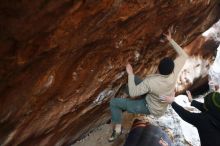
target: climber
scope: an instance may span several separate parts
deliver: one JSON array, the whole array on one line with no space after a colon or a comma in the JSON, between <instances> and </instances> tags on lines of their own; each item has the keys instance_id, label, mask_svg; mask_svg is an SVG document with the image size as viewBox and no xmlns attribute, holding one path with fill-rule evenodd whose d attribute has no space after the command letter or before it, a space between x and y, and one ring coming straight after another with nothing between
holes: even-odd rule
<instances>
[{"instance_id":1,"label":"climber","mask_svg":"<svg viewBox=\"0 0 220 146\"><path fill-rule=\"evenodd\" d=\"M173 144L167 133L165 132L158 126L153 125L148 122L137 119L135 119L133 123L132 127L129 133L125 143L124 146L173 146Z\"/></svg>"},{"instance_id":2,"label":"climber","mask_svg":"<svg viewBox=\"0 0 220 146\"><path fill-rule=\"evenodd\" d=\"M160 61L158 68L157 74L148 75L142 82L137 85L134 80L135 77L133 71L131 64L127 64L126 69L128 76L128 86L130 98L115 98L111 99L110 103L111 115L112 113L113 132L110 138L109 137L109 142L112 142L120 136L122 132L121 124L122 120L122 110L128 112L128 113L152 115L158 117L162 116L165 112L167 108L168 104L161 102L160 95L170 95L174 90L177 77L185 62L188 56L183 50L171 37L171 32L169 29L168 34L164 34L166 38L171 44L179 56L173 61L170 57L166 57ZM146 94L145 98L140 98L139 96L143 95Z\"/></svg>"},{"instance_id":3,"label":"climber","mask_svg":"<svg viewBox=\"0 0 220 146\"><path fill-rule=\"evenodd\" d=\"M186 110L175 102L174 99L175 98L174 94L170 96L164 96L164 101L171 104L172 107L183 120L193 125L197 128L199 135L201 143L201 146L220 146L220 142L218 138L220 138L220 93L215 91L208 94L204 97L204 104L194 100L192 100L191 92L187 92L188 97L190 102L191 102L191 105L195 107L201 111L201 113L192 113Z\"/></svg>"},{"instance_id":4,"label":"climber","mask_svg":"<svg viewBox=\"0 0 220 146\"><path fill-rule=\"evenodd\" d=\"M217 49L217 53L214 61L209 70L208 75L209 83L208 81L210 89L210 90L217 91L219 91L220 93L220 44L219 47Z\"/></svg>"}]
</instances>

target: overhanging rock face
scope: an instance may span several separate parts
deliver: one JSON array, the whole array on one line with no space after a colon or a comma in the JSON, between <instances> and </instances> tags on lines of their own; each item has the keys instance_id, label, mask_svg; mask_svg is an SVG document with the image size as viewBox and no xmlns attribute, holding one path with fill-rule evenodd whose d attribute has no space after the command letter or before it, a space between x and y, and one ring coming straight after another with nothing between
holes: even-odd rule
<instances>
[{"instance_id":1,"label":"overhanging rock face","mask_svg":"<svg viewBox=\"0 0 220 146\"><path fill-rule=\"evenodd\" d=\"M105 121L109 118L108 107L109 98L115 96L122 83L126 82L125 66L127 62L133 64L136 73L140 75L145 75L154 72L160 59L165 56L175 56L175 52L170 48L167 42L163 40L162 35L171 25L175 32L174 39L183 46L187 44L213 24L217 19L217 6L214 1L206 0L124 0L92 0L88 1L82 0L75 1L69 0L44 0L32 1L25 0L21 1L0 1L0 59L0 145L41 145L68 145L73 142L90 129Z\"/></svg>"}]
</instances>

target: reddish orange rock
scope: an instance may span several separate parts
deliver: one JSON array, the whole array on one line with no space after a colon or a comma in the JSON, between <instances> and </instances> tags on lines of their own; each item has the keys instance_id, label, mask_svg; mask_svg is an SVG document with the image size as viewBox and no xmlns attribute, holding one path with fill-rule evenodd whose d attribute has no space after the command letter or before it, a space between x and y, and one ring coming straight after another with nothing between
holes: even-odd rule
<instances>
[{"instance_id":1,"label":"reddish orange rock","mask_svg":"<svg viewBox=\"0 0 220 146\"><path fill-rule=\"evenodd\" d=\"M172 26L175 31L174 38L177 42L184 46L193 40L214 23L219 17L218 6L215 1L205 0L180 0L176 1L166 0L105 0L88 1L80 0L76 1L68 0L43 0L33 1L24 0L20 1L0 1L0 55L1 59L0 64L0 145L19 145L23 146L38 145L49 145L53 146L68 145L72 143L84 134L95 127L104 122L110 117L108 109L108 102L110 98L116 95L121 85L126 82L125 65L128 61L135 66L133 70L140 75L145 75L154 72L160 59L165 56L175 56L175 52L169 47L168 43L163 41L162 37L162 33L166 32L168 28Z\"/></svg>"}]
</instances>

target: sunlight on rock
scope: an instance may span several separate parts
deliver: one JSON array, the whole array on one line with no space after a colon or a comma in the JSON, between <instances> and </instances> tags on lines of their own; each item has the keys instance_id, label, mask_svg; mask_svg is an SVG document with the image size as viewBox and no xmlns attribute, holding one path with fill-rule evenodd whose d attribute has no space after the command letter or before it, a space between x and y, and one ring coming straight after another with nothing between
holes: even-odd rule
<instances>
[{"instance_id":1,"label":"sunlight on rock","mask_svg":"<svg viewBox=\"0 0 220 146\"><path fill-rule=\"evenodd\" d=\"M220 20L216 23L209 29L202 34L203 36L210 39L214 39L216 42L220 42Z\"/></svg>"},{"instance_id":2,"label":"sunlight on rock","mask_svg":"<svg viewBox=\"0 0 220 146\"><path fill-rule=\"evenodd\" d=\"M208 75L209 70L212 63L215 58L215 56L210 60L204 59L200 56L193 56L187 60L182 70L177 81L176 89L177 91L181 91L188 87L190 87L194 82L196 80L200 78L203 78ZM202 34L202 35L205 39L206 40L215 40L213 41L217 44L212 46L218 46L219 43L220 45L220 19L219 21ZM219 69L220 67L215 66ZM214 49L216 49L215 48L211 48ZM214 50L216 51L218 49ZM204 47L203 49L205 49Z\"/></svg>"},{"instance_id":3,"label":"sunlight on rock","mask_svg":"<svg viewBox=\"0 0 220 146\"><path fill-rule=\"evenodd\" d=\"M193 84L196 79L200 78L204 78L208 73L209 65L210 65L209 61L206 60L201 58L202 57L190 57L186 62L181 72L177 81L176 90L179 91L180 91L188 87Z\"/></svg>"}]
</instances>

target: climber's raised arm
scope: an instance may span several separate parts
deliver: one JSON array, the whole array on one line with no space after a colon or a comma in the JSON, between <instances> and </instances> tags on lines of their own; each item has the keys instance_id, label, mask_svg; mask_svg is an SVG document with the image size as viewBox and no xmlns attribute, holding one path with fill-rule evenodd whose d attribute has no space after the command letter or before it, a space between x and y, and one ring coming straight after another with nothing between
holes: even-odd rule
<instances>
[{"instance_id":1,"label":"climber's raised arm","mask_svg":"<svg viewBox=\"0 0 220 146\"><path fill-rule=\"evenodd\" d=\"M169 42L170 42L173 48L174 48L178 55L174 61L175 67L173 73L174 71L175 79L177 79L178 75L185 63L185 62L188 58L189 57L187 53L173 40L171 36L171 30L168 30L168 34L164 34Z\"/></svg>"},{"instance_id":2,"label":"climber's raised arm","mask_svg":"<svg viewBox=\"0 0 220 146\"><path fill-rule=\"evenodd\" d=\"M188 56L186 52L173 40L171 34L171 30L168 30L168 34L164 34L164 35L166 38L170 43L175 50L178 54L180 56L186 57L187 59Z\"/></svg>"}]
</instances>

